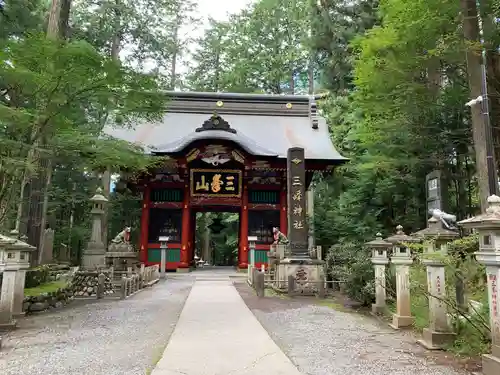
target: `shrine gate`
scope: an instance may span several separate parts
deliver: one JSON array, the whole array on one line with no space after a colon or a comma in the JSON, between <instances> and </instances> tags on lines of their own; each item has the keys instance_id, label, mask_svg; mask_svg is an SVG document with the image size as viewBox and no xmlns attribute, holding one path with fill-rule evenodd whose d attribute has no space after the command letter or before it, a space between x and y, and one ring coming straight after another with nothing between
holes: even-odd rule
<instances>
[{"instance_id":1,"label":"shrine gate","mask_svg":"<svg viewBox=\"0 0 500 375\"><path fill-rule=\"evenodd\" d=\"M160 123L141 123L134 129L114 129L107 131L110 135L146 146L152 154L165 157L165 162L162 167L140 178L139 186L143 192L140 250L141 261L148 265L160 263L160 249L159 236L168 236L167 269L174 270L188 269L193 264L195 239L195 212L211 211L238 212L240 217L239 224L238 268L246 268L249 260L248 236L257 236L256 259L257 264L267 262L267 253L273 240L272 228L276 226L286 235L289 225L302 226L302 222L287 223L287 150L292 147L305 148L306 188L310 184L314 171L331 172L335 166L346 161L336 150L331 142L327 123L317 113L314 98L309 96L266 95L246 94L178 92L169 92L170 100L167 112Z\"/></svg>"}]
</instances>

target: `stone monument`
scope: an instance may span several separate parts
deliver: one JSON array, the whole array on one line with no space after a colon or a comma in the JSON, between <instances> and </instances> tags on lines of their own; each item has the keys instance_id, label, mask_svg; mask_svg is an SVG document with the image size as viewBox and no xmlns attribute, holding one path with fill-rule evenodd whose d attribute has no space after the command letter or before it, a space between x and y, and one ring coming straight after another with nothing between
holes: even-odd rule
<instances>
[{"instance_id":1,"label":"stone monument","mask_svg":"<svg viewBox=\"0 0 500 375\"><path fill-rule=\"evenodd\" d=\"M308 242L308 237L309 233L306 215L306 201L305 162L304 149L296 147L288 149L287 158L287 197L288 219L288 236L289 244L285 245L289 248L286 252L286 258L280 259L277 269L275 286L281 290L286 290L289 276L294 276L297 293L306 294L315 294L318 290L319 284L324 278L324 262L320 260L311 258Z\"/></svg>"},{"instance_id":2,"label":"stone monument","mask_svg":"<svg viewBox=\"0 0 500 375\"><path fill-rule=\"evenodd\" d=\"M457 224L467 229L476 229L479 236L479 252L475 253L477 261L486 266L487 279L488 283L488 292L490 312L490 322L492 343L491 348L491 354L487 354L483 355L483 367L482 371L484 375L496 375L500 374L500 290L498 286L498 282L500 278L500 197L493 195L488 198L488 202L489 206L485 213L475 217L461 221Z\"/></svg>"},{"instance_id":3,"label":"stone monument","mask_svg":"<svg viewBox=\"0 0 500 375\"><path fill-rule=\"evenodd\" d=\"M417 242L418 240L405 234L401 225L398 225L396 229L396 234L385 239L393 245L393 251L391 261L395 266L396 278L396 312L393 316L393 320L391 327L395 329L410 327L413 326L414 318L411 314L410 287L409 267L413 262L411 251L404 245L407 243Z\"/></svg>"},{"instance_id":4,"label":"stone monument","mask_svg":"<svg viewBox=\"0 0 500 375\"><path fill-rule=\"evenodd\" d=\"M131 227L125 227L121 232L117 234L108 247L106 254L106 264L113 266L114 270L121 271L126 271L130 267L135 267L139 262L138 257L138 253L134 251L133 247L130 243L130 237Z\"/></svg>"},{"instance_id":5,"label":"stone monument","mask_svg":"<svg viewBox=\"0 0 500 375\"><path fill-rule=\"evenodd\" d=\"M455 335L452 331L448 323L447 311L446 306L443 301L446 297L446 289L445 266L443 259L447 252L447 243L459 237L458 233L444 228L441 222L436 217L431 217L428 221L428 227L415 233L414 236L427 242L422 262L427 268L427 278L429 298L429 327L423 329L423 338L417 342L429 350L441 349L454 341Z\"/></svg>"},{"instance_id":6,"label":"stone monument","mask_svg":"<svg viewBox=\"0 0 500 375\"><path fill-rule=\"evenodd\" d=\"M102 189L98 188L95 195L90 200L92 207L91 213L92 215L92 229L91 238L87 246L83 251L82 260L82 269L93 270L105 267L105 262L106 248L102 239L102 219L105 212L104 210L105 206L108 201L102 194Z\"/></svg>"},{"instance_id":7,"label":"stone monument","mask_svg":"<svg viewBox=\"0 0 500 375\"><path fill-rule=\"evenodd\" d=\"M372 250L372 256L371 260L374 266L375 276L375 292L376 302L372 306L372 313L377 315L380 314L384 314L387 308L386 303L386 268L389 262L388 252L392 246L392 244L382 239L381 233L376 233L376 239L365 244Z\"/></svg>"}]
</instances>

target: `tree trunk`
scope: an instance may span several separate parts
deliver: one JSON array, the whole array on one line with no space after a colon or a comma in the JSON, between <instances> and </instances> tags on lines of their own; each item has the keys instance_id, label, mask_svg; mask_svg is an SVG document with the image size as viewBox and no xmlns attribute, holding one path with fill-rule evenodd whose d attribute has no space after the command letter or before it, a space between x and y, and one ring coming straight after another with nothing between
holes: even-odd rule
<instances>
[{"instance_id":1,"label":"tree trunk","mask_svg":"<svg viewBox=\"0 0 500 375\"><path fill-rule=\"evenodd\" d=\"M69 25L69 19L71 7L72 0L62 0L59 23L59 36L61 40L66 40L68 39L70 34Z\"/></svg>"},{"instance_id":2,"label":"tree trunk","mask_svg":"<svg viewBox=\"0 0 500 375\"><path fill-rule=\"evenodd\" d=\"M465 40L468 45L466 51L467 72L471 98L476 98L482 95L482 57L480 51L473 48L473 44L477 45L480 41L479 27L476 0L461 0L464 36ZM487 205L487 199L489 195L487 156L486 134L481 105L471 105L472 123L472 130L476 160L476 167L479 189L479 194L481 205L481 211L485 212Z\"/></svg>"},{"instance_id":3,"label":"tree trunk","mask_svg":"<svg viewBox=\"0 0 500 375\"><path fill-rule=\"evenodd\" d=\"M181 20L181 10L179 6L173 31L173 40L174 50L172 55L171 68L171 76L170 89L175 91L176 79L176 74L177 62L179 47L179 43L178 38L179 40L179 32Z\"/></svg>"},{"instance_id":4,"label":"tree trunk","mask_svg":"<svg viewBox=\"0 0 500 375\"><path fill-rule=\"evenodd\" d=\"M61 15L61 10L62 0L52 0L51 7L50 7L48 24L47 31L47 38L58 39L59 35ZM68 13L69 15L69 8Z\"/></svg>"}]
</instances>

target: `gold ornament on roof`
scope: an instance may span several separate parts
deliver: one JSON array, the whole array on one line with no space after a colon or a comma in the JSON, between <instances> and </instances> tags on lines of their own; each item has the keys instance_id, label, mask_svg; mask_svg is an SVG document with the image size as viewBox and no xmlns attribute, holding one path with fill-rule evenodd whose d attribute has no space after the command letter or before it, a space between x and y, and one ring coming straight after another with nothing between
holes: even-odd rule
<instances>
[{"instance_id":1,"label":"gold ornament on roof","mask_svg":"<svg viewBox=\"0 0 500 375\"><path fill-rule=\"evenodd\" d=\"M223 106L223 102L221 101L217 101L216 106L218 107L222 107Z\"/></svg>"},{"instance_id":2,"label":"gold ornament on roof","mask_svg":"<svg viewBox=\"0 0 500 375\"><path fill-rule=\"evenodd\" d=\"M287 109L291 109L292 107L292 103L287 103L286 106Z\"/></svg>"}]
</instances>

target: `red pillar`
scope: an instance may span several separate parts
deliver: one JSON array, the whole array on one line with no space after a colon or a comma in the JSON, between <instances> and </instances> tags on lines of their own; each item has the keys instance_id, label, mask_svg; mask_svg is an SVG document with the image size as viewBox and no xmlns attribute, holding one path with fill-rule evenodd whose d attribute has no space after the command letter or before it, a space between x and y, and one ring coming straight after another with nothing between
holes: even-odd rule
<instances>
[{"instance_id":1,"label":"red pillar","mask_svg":"<svg viewBox=\"0 0 500 375\"><path fill-rule=\"evenodd\" d=\"M190 223L191 221L189 195L190 197L189 185L185 185L184 192L184 196L182 210L182 219L181 240L181 244L180 261L179 268L189 268L189 249L191 233L190 232Z\"/></svg>"},{"instance_id":2,"label":"red pillar","mask_svg":"<svg viewBox=\"0 0 500 375\"><path fill-rule=\"evenodd\" d=\"M240 232L238 258L238 267L241 269L246 269L248 266L248 189L246 185L246 181L244 181L242 188L242 202L240 218Z\"/></svg>"},{"instance_id":3,"label":"red pillar","mask_svg":"<svg viewBox=\"0 0 500 375\"><path fill-rule=\"evenodd\" d=\"M286 191L285 187L283 187L280 192L280 230L283 234L287 235L288 228L287 215L287 198Z\"/></svg>"},{"instance_id":4,"label":"red pillar","mask_svg":"<svg viewBox=\"0 0 500 375\"><path fill-rule=\"evenodd\" d=\"M149 185L145 185L143 192L143 200L141 218L140 246L140 260L143 264L147 262L148 254L148 233L149 225L150 193L150 189Z\"/></svg>"}]
</instances>

